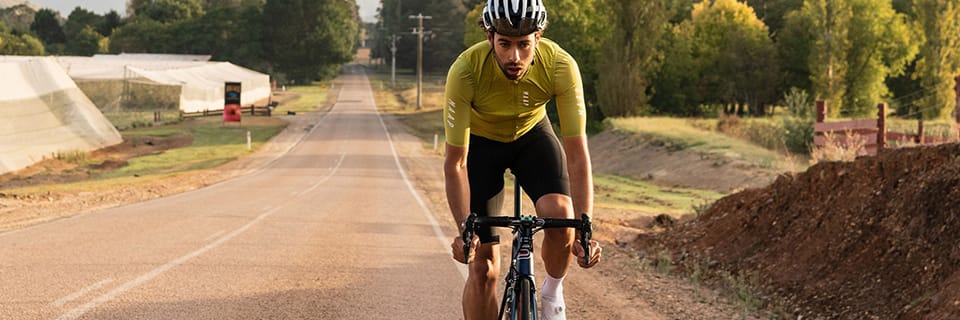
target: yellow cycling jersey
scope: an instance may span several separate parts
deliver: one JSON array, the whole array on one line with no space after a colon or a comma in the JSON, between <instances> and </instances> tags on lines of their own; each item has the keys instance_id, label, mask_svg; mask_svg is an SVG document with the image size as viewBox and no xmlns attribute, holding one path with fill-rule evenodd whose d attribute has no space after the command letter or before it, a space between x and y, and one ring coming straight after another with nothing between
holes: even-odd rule
<instances>
[{"instance_id":1,"label":"yellow cycling jersey","mask_svg":"<svg viewBox=\"0 0 960 320\"><path fill-rule=\"evenodd\" d=\"M533 62L519 80L509 80L500 69L492 48L487 41L480 42L463 52L453 64L448 72L445 93L444 123L447 143L456 146L468 146L469 135L473 134L500 142L512 142L530 130L546 116L546 104L555 97L560 121L561 135L565 137L585 135L586 115L581 76L576 61L553 41L542 38L535 51Z\"/></svg>"}]
</instances>

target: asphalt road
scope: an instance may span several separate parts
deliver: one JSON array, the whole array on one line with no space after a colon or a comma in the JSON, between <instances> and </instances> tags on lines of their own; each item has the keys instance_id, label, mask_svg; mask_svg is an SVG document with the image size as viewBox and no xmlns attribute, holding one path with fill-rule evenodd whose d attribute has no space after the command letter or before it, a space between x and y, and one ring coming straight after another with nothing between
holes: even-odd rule
<instances>
[{"instance_id":1,"label":"asphalt road","mask_svg":"<svg viewBox=\"0 0 960 320\"><path fill-rule=\"evenodd\" d=\"M374 106L368 80L359 69L352 69L338 79L342 89L336 105L287 152L253 173L188 193L76 216L0 235L0 319L459 319L459 303L463 280L462 269L448 257L447 238L438 238L438 229L401 168L388 133Z\"/></svg>"}]
</instances>

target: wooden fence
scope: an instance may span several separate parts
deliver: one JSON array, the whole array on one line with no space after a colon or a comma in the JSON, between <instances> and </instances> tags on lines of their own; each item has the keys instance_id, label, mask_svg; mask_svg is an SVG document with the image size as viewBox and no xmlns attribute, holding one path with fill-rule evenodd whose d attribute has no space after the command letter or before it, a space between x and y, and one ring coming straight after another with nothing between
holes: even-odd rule
<instances>
[{"instance_id":1,"label":"wooden fence","mask_svg":"<svg viewBox=\"0 0 960 320\"><path fill-rule=\"evenodd\" d=\"M861 146L857 155L876 155L878 151L888 147L888 142L895 141L907 141L919 144L935 144L949 142L948 138L926 136L922 119L918 120L918 129L916 134L896 132L888 132L886 124L886 104L880 103L877 107L877 119L869 119L827 122L826 116L827 112L827 101L816 101L816 122L814 126L814 146L823 147L829 142L842 147L851 148Z\"/></svg>"},{"instance_id":2,"label":"wooden fence","mask_svg":"<svg viewBox=\"0 0 960 320\"><path fill-rule=\"evenodd\" d=\"M277 106L277 102L272 102L265 106L261 106L249 105L251 106L241 108L241 114L245 114L253 116L272 116L272 110ZM223 108L218 110L206 110L195 112L180 112L182 118L204 117L209 116L223 116Z\"/></svg>"}]
</instances>

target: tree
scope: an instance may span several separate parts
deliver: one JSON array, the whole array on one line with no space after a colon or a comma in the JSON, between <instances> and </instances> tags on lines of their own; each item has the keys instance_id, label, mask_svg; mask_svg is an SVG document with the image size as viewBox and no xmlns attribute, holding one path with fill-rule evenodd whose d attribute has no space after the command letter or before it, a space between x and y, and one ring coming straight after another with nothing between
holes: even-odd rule
<instances>
[{"instance_id":1,"label":"tree","mask_svg":"<svg viewBox=\"0 0 960 320\"><path fill-rule=\"evenodd\" d=\"M848 68L845 84L846 88L841 113L850 116L858 116L873 115L877 104L890 93L884 81L889 77L903 74L908 63L912 61L918 50L917 44L914 40L915 36L907 23L905 15L896 13L889 0L851 0L851 9L854 13L850 22L849 40L851 45L846 55Z\"/></svg>"},{"instance_id":2,"label":"tree","mask_svg":"<svg viewBox=\"0 0 960 320\"><path fill-rule=\"evenodd\" d=\"M649 90L651 83L651 79L657 69L657 58L660 53L656 46L668 18L665 4L662 0L646 1L633 1L603 0L602 5L610 17L601 17L610 25L611 29L604 45L608 50L606 57L598 66L599 76L597 80L597 87L599 106L605 116L633 116L648 113Z\"/></svg>"},{"instance_id":3,"label":"tree","mask_svg":"<svg viewBox=\"0 0 960 320\"><path fill-rule=\"evenodd\" d=\"M0 55L17 55L36 56L45 55L44 47L40 40L28 34L16 35L10 32L7 27L3 22L0 22Z\"/></svg>"},{"instance_id":4,"label":"tree","mask_svg":"<svg viewBox=\"0 0 960 320\"><path fill-rule=\"evenodd\" d=\"M196 17L202 16L204 12L202 4L196 0L154 0L136 7L136 14L145 16L162 23L169 23L177 21L190 19Z\"/></svg>"},{"instance_id":5,"label":"tree","mask_svg":"<svg viewBox=\"0 0 960 320\"><path fill-rule=\"evenodd\" d=\"M916 65L917 72L913 76L920 80L920 85L926 94L917 103L924 118L932 119L949 117L955 106L954 78L960 73L960 20L960 5L951 0L915 0L913 8L923 32L925 38L920 48L919 58Z\"/></svg>"},{"instance_id":6,"label":"tree","mask_svg":"<svg viewBox=\"0 0 960 320\"><path fill-rule=\"evenodd\" d=\"M831 116L838 116L842 107L842 102L846 89L845 85L848 67L846 55L851 46L848 34L853 13L850 7L850 0L810 0L805 2L800 12L801 17L808 20L806 24L810 26L814 41L811 47L808 63L811 75L811 82L814 96L818 99L830 100L831 107L829 111Z\"/></svg>"},{"instance_id":7,"label":"tree","mask_svg":"<svg viewBox=\"0 0 960 320\"><path fill-rule=\"evenodd\" d=\"M67 39L78 37L81 32L88 26L96 28L103 24L103 17L93 12L87 10L77 6L69 15L64 25L64 32Z\"/></svg>"},{"instance_id":8,"label":"tree","mask_svg":"<svg viewBox=\"0 0 960 320\"><path fill-rule=\"evenodd\" d=\"M742 115L745 111L744 106L748 106L754 115L765 115L765 106L774 103L779 97L779 66L776 56L776 51L771 40L766 26L757 17L752 8L735 0L716 0L712 2L701 2L694 6L691 22L693 26L693 55L699 68L698 90L703 103L724 105L726 113L734 113L733 106L737 106L736 113Z\"/></svg>"},{"instance_id":9,"label":"tree","mask_svg":"<svg viewBox=\"0 0 960 320\"><path fill-rule=\"evenodd\" d=\"M302 83L308 83L315 79L333 76L340 65L351 61L358 42L359 31L357 7L353 1L331 0L293 1L269 0L264 7L264 28L265 52L269 55L273 67L289 79Z\"/></svg>"},{"instance_id":10,"label":"tree","mask_svg":"<svg viewBox=\"0 0 960 320\"><path fill-rule=\"evenodd\" d=\"M767 25L772 37L776 37L785 25L785 19L788 13L801 7L804 0L746 0L746 3L753 8L757 16Z\"/></svg>"},{"instance_id":11,"label":"tree","mask_svg":"<svg viewBox=\"0 0 960 320\"><path fill-rule=\"evenodd\" d=\"M45 8L38 11L33 22L30 26L30 30L39 37L42 42L47 45L58 44L66 43L66 38L63 30L57 18L57 13L50 9Z\"/></svg>"},{"instance_id":12,"label":"tree","mask_svg":"<svg viewBox=\"0 0 960 320\"><path fill-rule=\"evenodd\" d=\"M609 29L603 19L597 19L600 15L598 8L601 2L600 0L544 0L548 13L548 25L545 31L544 36L555 41L576 59L579 67L584 87L584 97L588 104L588 108L595 105L597 100L596 83L598 76L598 62L603 60L605 56L605 51L602 46Z\"/></svg>"},{"instance_id":13,"label":"tree","mask_svg":"<svg viewBox=\"0 0 960 320\"><path fill-rule=\"evenodd\" d=\"M111 53L155 53L172 52L163 47L167 44L172 43L175 37L168 33L168 26L144 16L134 16L124 25L113 32L109 45Z\"/></svg>"},{"instance_id":14,"label":"tree","mask_svg":"<svg viewBox=\"0 0 960 320\"><path fill-rule=\"evenodd\" d=\"M111 36L113 31L120 26L122 22L119 14L116 11L112 10L105 15L104 15L103 19L99 25L97 25L97 31L105 37Z\"/></svg>"},{"instance_id":15,"label":"tree","mask_svg":"<svg viewBox=\"0 0 960 320\"><path fill-rule=\"evenodd\" d=\"M679 23L677 24L668 24L658 46L663 52L660 65L653 82L653 96L651 101L656 113L665 114L688 115L699 115L697 88L696 84L699 74L699 69L694 59L693 54L694 41L692 23Z\"/></svg>"},{"instance_id":16,"label":"tree","mask_svg":"<svg viewBox=\"0 0 960 320\"><path fill-rule=\"evenodd\" d=\"M67 39L66 48L66 53L73 55L84 56L92 56L100 51L100 42L105 38L91 26L85 26L81 31L73 35Z\"/></svg>"},{"instance_id":17,"label":"tree","mask_svg":"<svg viewBox=\"0 0 960 320\"><path fill-rule=\"evenodd\" d=\"M784 19L784 26L777 38L778 55L783 71L784 88L798 88L807 92L813 92L812 78L810 67L811 51L817 36L812 31L813 21L803 14L801 10L795 10L788 13Z\"/></svg>"}]
</instances>

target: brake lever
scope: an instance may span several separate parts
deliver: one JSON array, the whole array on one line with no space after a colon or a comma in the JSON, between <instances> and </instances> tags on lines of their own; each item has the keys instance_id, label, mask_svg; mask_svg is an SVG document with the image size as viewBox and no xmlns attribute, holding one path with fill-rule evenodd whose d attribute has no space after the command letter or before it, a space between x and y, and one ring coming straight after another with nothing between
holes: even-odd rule
<instances>
[{"instance_id":1,"label":"brake lever","mask_svg":"<svg viewBox=\"0 0 960 320\"><path fill-rule=\"evenodd\" d=\"M581 245L585 253L584 260L586 266L589 266L591 261L591 256L590 243L592 236L592 225L589 217L585 212L581 217L581 221L582 221L580 230L581 236Z\"/></svg>"},{"instance_id":2,"label":"brake lever","mask_svg":"<svg viewBox=\"0 0 960 320\"><path fill-rule=\"evenodd\" d=\"M464 259L463 264L469 264L469 255L471 247L474 230L474 223L476 219L476 213L471 213L464 222L464 228L461 237L463 241Z\"/></svg>"}]
</instances>

